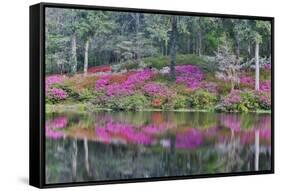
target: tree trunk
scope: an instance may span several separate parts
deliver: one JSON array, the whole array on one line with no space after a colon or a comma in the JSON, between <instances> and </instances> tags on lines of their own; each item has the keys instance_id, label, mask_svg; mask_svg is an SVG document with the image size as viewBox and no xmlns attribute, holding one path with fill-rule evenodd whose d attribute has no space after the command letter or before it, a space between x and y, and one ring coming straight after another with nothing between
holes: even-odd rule
<instances>
[{"instance_id":1,"label":"tree trunk","mask_svg":"<svg viewBox=\"0 0 281 191\"><path fill-rule=\"evenodd\" d=\"M84 55L84 74L87 74L88 66L88 54L89 48L90 38L88 38L85 43L84 52L85 50Z\"/></svg>"},{"instance_id":2,"label":"tree trunk","mask_svg":"<svg viewBox=\"0 0 281 191\"><path fill-rule=\"evenodd\" d=\"M170 38L171 43L170 58L171 58L170 69L171 79L174 80L175 80L175 72L176 56L176 43L177 27L177 18L176 16L172 16L172 27L171 40Z\"/></svg>"},{"instance_id":3,"label":"tree trunk","mask_svg":"<svg viewBox=\"0 0 281 191\"><path fill-rule=\"evenodd\" d=\"M240 64L240 41L239 37L236 37L236 64Z\"/></svg>"},{"instance_id":4,"label":"tree trunk","mask_svg":"<svg viewBox=\"0 0 281 191\"><path fill-rule=\"evenodd\" d=\"M201 56L202 50L202 37L201 28L198 33L198 55Z\"/></svg>"},{"instance_id":5,"label":"tree trunk","mask_svg":"<svg viewBox=\"0 0 281 191\"><path fill-rule=\"evenodd\" d=\"M165 55L164 56L168 55L168 40L165 40Z\"/></svg>"},{"instance_id":6,"label":"tree trunk","mask_svg":"<svg viewBox=\"0 0 281 191\"><path fill-rule=\"evenodd\" d=\"M190 52L190 39L188 37L187 44L187 54L191 53Z\"/></svg>"},{"instance_id":7,"label":"tree trunk","mask_svg":"<svg viewBox=\"0 0 281 191\"><path fill-rule=\"evenodd\" d=\"M73 33L71 43L71 73L74 74L77 72L77 46L76 37L76 33Z\"/></svg>"},{"instance_id":8,"label":"tree trunk","mask_svg":"<svg viewBox=\"0 0 281 191\"><path fill-rule=\"evenodd\" d=\"M139 20L140 14L138 13L136 13L136 19L135 17L136 21L136 27L135 25L136 29L136 41L137 39L136 46L137 44L136 51L136 59L137 61L140 57L140 44L139 39L140 41L139 36L139 25L140 21Z\"/></svg>"},{"instance_id":9,"label":"tree trunk","mask_svg":"<svg viewBox=\"0 0 281 191\"><path fill-rule=\"evenodd\" d=\"M259 71L259 42L256 42L255 47L255 90L257 90L258 92L259 88L259 76L260 78L259 74L260 76Z\"/></svg>"}]
</instances>

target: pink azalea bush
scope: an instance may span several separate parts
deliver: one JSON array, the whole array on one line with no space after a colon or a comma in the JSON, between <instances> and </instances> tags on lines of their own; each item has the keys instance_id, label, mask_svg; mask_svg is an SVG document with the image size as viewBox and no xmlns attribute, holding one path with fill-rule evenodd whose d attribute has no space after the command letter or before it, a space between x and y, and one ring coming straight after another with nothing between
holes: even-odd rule
<instances>
[{"instance_id":1,"label":"pink azalea bush","mask_svg":"<svg viewBox=\"0 0 281 191\"><path fill-rule=\"evenodd\" d=\"M243 85L248 86L253 89L255 86L255 81L254 77L250 76L244 76L240 77L240 83ZM266 80L264 81L260 81L260 85L259 89L260 91L269 92L271 91L271 80Z\"/></svg>"},{"instance_id":2,"label":"pink azalea bush","mask_svg":"<svg viewBox=\"0 0 281 191\"><path fill-rule=\"evenodd\" d=\"M136 89L136 87L142 84L146 81L152 78L154 74L153 71L146 69L148 70L145 70L139 71L128 76L127 80L123 82L119 83L114 83L110 84L110 76L104 76L100 79L96 81L96 89L99 91L106 91L104 92L108 95L106 96L123 96L132 95Z\"/></svg>"},{"instance_id":3,"label":"pink azalea bush","mask_svg":"<svg viewBox=\"0 0 281 191\"><path fill-rule=\"evenodd\" d=\"M270 71L271 69L271 64L269 63L264 65L264 69Z\"/></svg>"},{"instance_id":4,"label":"pink azalea bush","mask_svg":"<svg viewBox=\"0 0 281 191\"><path fill-rule=\"evenodd\" d=\"M54 85L58 85L62 83L64 80L63 76L59 75L54 75L46 77L45 82L45 90L47 99L52 101L53 102L59 101L61 100L65 100L68 96L67 92L60 88L54 87Z\"/></svg>"},{"instance_id":5,"label":"pink azalea bush","mask_svg":"<svg viewBox=\"0 0 281 191\"><path fill-rule=\"evenodd\" d=\"M144 93L148 95L149 96L155 96L166 97L169 93L169 91L167 87L161 84L153 82L148 82L150 83L145 84L143 88Z\"/></svg>"},{"instance_id":6,"label":"pink azalea bush","mask_svg":"<svg viewBox=\"0 0 281 191\"><path fill-rule=\"evenodd\" d=\"M200 84L204 77L203 73L199 68L198 66L192 65L179 65L181 66L176 66L176 83L180 83L185 84L188 88L192 89L196 89L199 88Z\"/></svg>"},{"instance_id":7,"label":"pink azalea bush","mask_svg":"<svg viewBox=\"0 0 281 191\"><path fill-rule=\"evenodd\" d=\"M234 90L224 98L222 103L226 106L232 106L232 105L240 103L241 99L241 94L240 96L241 91L239 90Z\"/></svg>"},{"instance_id":8,"label":"pink azalea bush","mask_svg":"<svg viewBox=\"0 0 281 191\"><path fill-rule=\"evenodd\" d=\"M59 88L51 88L46 92L46 96L50 99L57 100L63 100L67 98L68 96L67 92Z\"/></svg>"}]
</instances>

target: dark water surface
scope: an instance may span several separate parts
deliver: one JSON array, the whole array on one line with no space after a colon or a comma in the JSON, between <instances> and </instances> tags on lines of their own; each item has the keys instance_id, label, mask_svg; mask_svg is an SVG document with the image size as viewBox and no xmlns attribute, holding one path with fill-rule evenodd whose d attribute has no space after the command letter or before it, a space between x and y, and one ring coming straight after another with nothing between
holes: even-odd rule
<instances>
[{"instance_id":1,"label":"dark water surface","mask_svg":"<svg viewBox=\"0 0 281 191\"><path fill-rule=\"evenodd\" d=\"M96 112L94 113L82 114L68 113L47 115L46 128L46 183L58 183L124 179L204 174L266 170L270 170L271 166L271 114L229 114L182 112Z\"/></svg>"}]
</instances>

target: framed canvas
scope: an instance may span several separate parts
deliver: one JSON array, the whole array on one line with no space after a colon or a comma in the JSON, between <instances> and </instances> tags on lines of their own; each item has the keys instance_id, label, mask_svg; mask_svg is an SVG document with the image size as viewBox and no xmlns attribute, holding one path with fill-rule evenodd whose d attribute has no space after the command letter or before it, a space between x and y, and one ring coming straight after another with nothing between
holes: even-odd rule
<instances>
[{"instance_id":1,"label":"framed canvas","mask_svg":"<svg viewBox=\"0 0 281 191\"><path fill-rule=\"evenodd\" d=\"M269 174L274 172L274 18L270 17L250 16L140 9L44 3L30 6L30 185L42 188L53 187L168 180L246 175Z\"/></svg>"}]
</instances>

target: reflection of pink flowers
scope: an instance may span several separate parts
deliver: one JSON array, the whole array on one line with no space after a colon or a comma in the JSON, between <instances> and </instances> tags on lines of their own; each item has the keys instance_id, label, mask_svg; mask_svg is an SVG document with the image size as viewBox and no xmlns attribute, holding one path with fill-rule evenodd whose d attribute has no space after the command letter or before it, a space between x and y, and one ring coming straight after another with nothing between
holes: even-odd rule
<instances>
[{"instance_id":1,"label":"reflection of pink flowers","mask_svg":"<svg viewBox=\"0 0 281 191\"><path fill-rule=\"evenodd\" d=\"M96 131L96 133L100 140L103 142L109 143L111 139L110 135L108 133L105 128L97 128Z\"/></svg>"},{"instance_id":2,"label":"reflection of pink flowers","mask_svg":"<svg viewBox=\"0 0 281 191\"><path fill-rule=\"evenodd\" d=\"M203 138L202 134L199 130L194 128L191 128L186 131L186 132L179 134L176 135L176 147L178 148L182 148L193 149L199 146L203 142Z\"/></svg>"},{"instance_id":3,"label":"reflection of pink flowers","mask_svg":"<svg viewBox=\"0 0 281 191\"><path fill-rule=\"evenodd\" d=\"M152 125L148 125L144 127L142 127L142 131L148 134L157 134L163 132L165 130L165 126L163 125L159 125L159 126L151 124Z\"/></svg>"},{"instance_id":4,"label":"reflection of pink flowers","mask_svg":"<svg viewBox=\"0 0 281 191\"><path fill-rule=\"evenodd\" d=\"M152 138L148 135L142 132L139 132L135 130L137 128L127 124L116 123L108 122L110 123L106 123L103 127L97 127L96 130L97 136L99 136L102 140L107 141L109 141L110 140L112 136L119 136L123 137L129 142L137 144L149 144L152 142Z\"/></svg>"},{"instance_id":5,"label":"reflection of pink flowers","mask_svg":"<svg viewBox=\"0 0 281 191\"><path fill-rule=\"evenodd\" d=\"M46 121L45 128L46 137L53 139L58 139L62 137L63 137L64 133L62 131L58 131L57 129L61 129L66 127L68 122L67 118L63 116L62 117L58 117L52 120L50 120Z\"/></svg>"},{"instance_id":6,"label":"reflection of pink flowers","mask_svg":"<svg viewBox=\"0 0 281 191\"><path fill-rule=\"evenodd\" d=\"M110 120L110 121L106 123L103 125L99 125L96 129L96 133L99 138L107 143L112 137L117 136L122 137L128 141L128 142L136 144L143 144L147 145L152 143L153 140L151 136L156 134L161 133L165 130L165 126L161 125L157 126L158 125L150 125L137 127L130 124L115 122L115 123Z\"/></svg>"},{"instance_id":7,"label":"reflection of pink flowers","mask_svg":"<svg viewBox=\"0 0 281 191\"><path fill-rule=\"evenodd\" d=\"M51 128L55 129L60 128L64 128L66 127L68 122L67 117L63 116L62 117L58 117L52 120L47 122L47 125Z\"/></svg>"},{"instance_id":8,"label":"reflection of pink flowers","mask_svg":"<svg viewBox=\"0 0 281 191\"><path fill-rule=\"evenodd\" d=\"M232 114L221 114L220 119L220 120L225 127L230 129L234 131L235 132L236 132L240 131L241 127L241 120L240 116Z\"/></svg>"}]
</instances>

